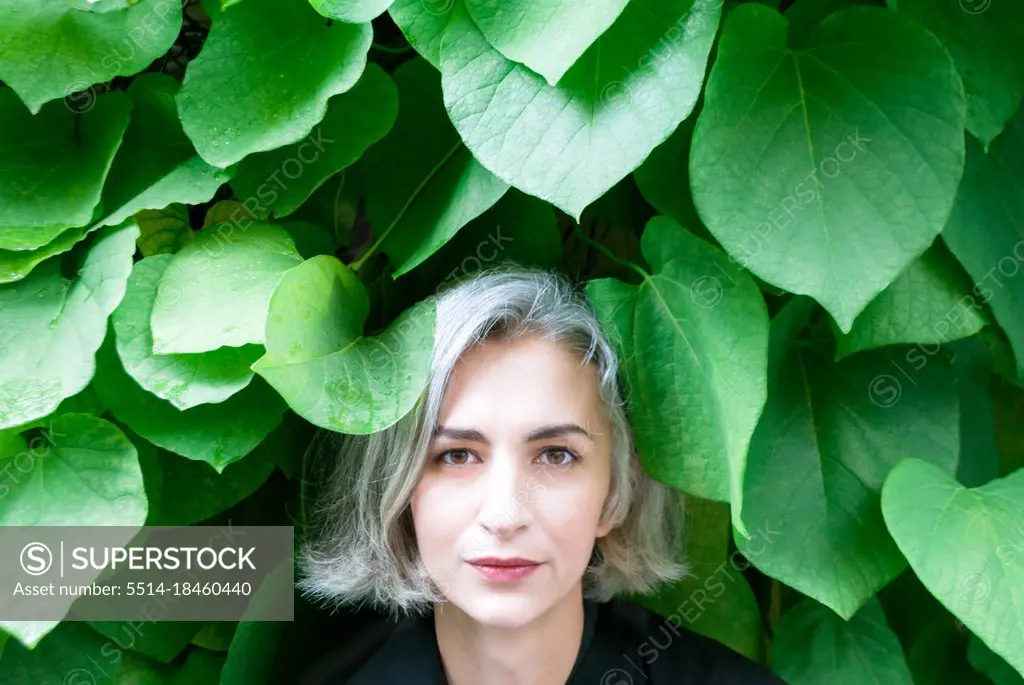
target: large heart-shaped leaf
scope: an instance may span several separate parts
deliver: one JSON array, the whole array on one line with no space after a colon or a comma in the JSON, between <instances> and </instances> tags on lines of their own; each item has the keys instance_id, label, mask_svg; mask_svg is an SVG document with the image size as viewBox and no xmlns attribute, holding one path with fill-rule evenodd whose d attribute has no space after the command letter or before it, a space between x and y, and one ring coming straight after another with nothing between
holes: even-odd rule
<instances>
[{"instance_id":1,"label":"large heart-shaped leaf","mask_svg":"<svg viewBox=\"0 0 1024 685\"><path fill-rule=\"evenodd\" d=\"M273 0L246 0L236 6L212 14L212 28L198 57L190 62L177 100L183 128L205 161L223 168L249 155L299 141L325 116L329 97L349 90L361 76L372 39L370 24L329 23L305 1L280 3Z\"/></svg>"},{"instance_id":2,"label":"large heart-shaped leaf","mask_svg":"<svg viewBox=\"0 0 1024 685\"><path fill-rule=\"evenodd\" d=\"M76 122L77 117L59 102L51 103L36 115L30 115L12 91L0 88L0 129L18 133L0 136L0 159L4 160L0 174L0 250L33 250L49 244L69 228L83 226L92 221L105 180L128 124L132 102L124 93L112 93L99 97L92 108Z\"/></svg>"},{"instance_id":3,"label":"large heart-shaped leaf","mask_svg":"<svg viewBox=\"0 0 1024 685\"><path fill-rule=\"evenodd\" d=\"M259 216L283 217L295 211L322 184L331 176L356 161L368 147L386 134L394 123L398 108L398 92L386 73L377 65L369 64L358 82L352 89L329 100L325 117L305 140L270 151L251 155L240 163L231 184L245 206Z\"/></svg>"},{"instance_id":4,"label":"large heart-shaped leaf","mask_svg":"<svg viewBox=\"0 0 1024 685\"><path fill-rule=\"evenodd\" d=\"M6 453L0 455L0 470L16 477L5 479L0 500L0 526L142 526L146 518L148 507L136 448L114 424L88 414L70 413L59 416L52 421L48 433L53 440L29 450L23 438L13 453L8 442Z\"/></svg>"},{"instance_id":5,"label":"large heart-shaped leaf","mask_svg":"<svg viewBox=\"0 0 1024 685\"><path fill-rule=\"evenodd\" d=\"M837 331L837 357L843 357L859 350L902 343L937 344L971 336L978 332L988 320L981 302L970 296L972 285L967 275L941 241L937 240L932 247L908 265L892 283L874 299L857 317L848 335Z\"/></svg>"},{"instance_id":6,"label":"large heart-shaped leaf","mask_svg":"<svg viewBox=\"0 0 1024 685\"><path fill-rule=\"evenodd\" d=\"M12 87L33 113L39 112L43 103L86 89L93 84L107 81L115 76L136 74L171 47L182 25L181 0L140 0L130 3L121 3L115 12L88 2L38 2L34 0L6 0L0 7L0 79ZM80 108L90 106L95 95L91 90L78 98Z\"/></svg>"},{"instance_id":7,"label":"large heart-shaped leaf","mask_svg":"<svg viewBox=\"0 0 1024 685\"><path fill-rule=\"evenodd\" d=\"M433 347L435 308L433 300L424 301L399 315L382 333L373 337L363 336L363 324L369 312L369 297L354 271L330 255L313 257L284 275L270 302L266 333L266 354L251 367L277 389L296 413L317 426L345 433L364 434L375 432L394 424L411 410L426 384Z\"/></svg>"},{"instance_id":8,"label":"large heart-shaped leaf","mask_svg":"<svg viewBox=\"0 0 1024 685\"><path fill-rule=\"evenodd\" d=\"M394 77L399 90L400 112L393 131L367 153L361 165L365 188L367 213L395 267L395 278L407 272L425 260L467 223L491 207L508 190L508 185L484 168L463 144L447 117L440 95L440 77L424 60L415 59L400 66Z\"/></svg>"},{"instance_id":9,"label":"large heart-shaped leaf","mask_svg":"<svg viewBox=\"0 0 1024 685\"><path fill-rule=\"evenodd\" d=\"M131 269L138 229L134 223L119 227L106 227L98 231L74 280L70 281L61 274L59 258L48 260L21 281L0 287L0 429L16 426L49 415L64 398L74 395L86 387L95 370L94 357L104 338L108 317L121 301Z\"/></svg>"},{"instance_id":10,"label":"large heart-shaped leaf","mask_svg":"<svg viewBox=\"0 0 1024 685\"><path fill-rule=\"evenodd\" d=\"M868 685L872 684L897 685L914 685L900 642L888 626L880 605L873 598L849 620L844 620L822 605L805 599L784 615L776 628L772 651L774 671L789 685Z\"/></svg>"},{"instance_id":11,"label":"large heart-shaped leaf","mask_svg":"<svg viewBox=\"0 0 1024 685\"><path fill-rule=\"evenodd\" d=\"M707 59L721 11L721 0L633 0L613 24L553 87L528 68L509 60L491 46L461 5L456 7L442 39L441 62L445 106L463 141L482 164L499 177L523 191L547 200L579 219L583 209L637 167L691 113L702 85Z\"/></svg>"},{"instance_id":12,"label":"large heart-shaped leaf","mask_svg":"<svg viewBox=\"0 0 1024 685\"><path fill-rule=\"evenodd\" d=\"M887 478L882 493L882 506L886 525L916 574L932 594L992 650L1003 658L1020 673L1024 675L1024 505L1024 469L976 488L964 488L942 469L916 458L909 458L900 463Z\"/></svg>"},{"instance_id":13,"label":"large heart-shaped leaf","mask_svg":"<svg viewBox=\"0 0 1024 685\"><path fill-rule=\"evenodd\" d=\"M942 234L944 240L974 280L973 301L978 304L987 303L1005 332L1015 354L1019 376L1024 377L1024 282L1020 273L1024 267L1024 188L1016 181L1024 175L1024 110L1008 124L1005 132L995 140L987 154L975 139L967 136L967 163L952 214Z\"/></svg>"},{"instance_id":14,"label":"large heart-shaped leaf","mask_svg":"<svg viewBox=\"0 0 1024 685\"><path fill-rule=\"evenodd\" d=\"M550 85L555 85L595 40L611 26L628 4L628 0L564 0L560 2L551 2L544 0L506 0L500 3L489 0L465 0L466 8L488 42L510 60L521 63L544 77Z\"/></svg>"},{"instance_id":15,"label":"large heart-shaped leaf","mask_svg":"<svg viewBox=\"0 0 1024 685\"><path fill-rule=\"evenodd\" d=\"M137 262L128 281L126 295L112 316L117 349L125 371L145 389L182 410L206 403L222 402L249 385L254 375L249 366L263 353L262 346L252 344L239 347L222 347L205 353L160 355L153 352L153 341L149 326L150 317L158 294L158 287L167 268L173 259L172 255L155 255Z\"/></svg>"},{"instance_id":16,"label":"large heart-shaped leaf","mask_svg":"<svg viewBox=\"0 0 1024 685\"><path fill-rule=\"evenodd\" d=\"M230 175L225 170L209 165L198 156L182 129L174 98L181 86L176 80L164 74L146 73L135 77L128 88L133 104L131 121L111 168L102 196L104 215L97 225L111 225L120 223L140 210L163 208L172 203L200 204L209 200Z\"/></svg>"},{"instance_id":17,"label":"large heart-shaped leaf","mask_svg":"<svg viewBox=\"0 0 1024 685\"><path fill-rule=\"evenodd\" d=\"M113 342L115 335L111 333L96 354L97 368L93 387L116 418L148 441L187 458L207 462L220 474L228 465L246 456L279 424L286 405L276 393L259 379L254 378L248 387L221 403L200 405L184 411L144 390L124 371Z\"/></svg>"},{"instance_id":18,"label":"large heart-shaped leaf","mask_svg":"<svg viewBox=\"0 0 1024 685\"><path fill-rule=\"evenodd\" d=\"M288 233L275 224L249 221L237 232L233 224L202 231L172 258L159 281L150 319L153 341L152 352L158 354L207 352L225 346L239 346L263 341L268 302L282 274L303 261Z\"/></svg>"},{"instance_id":19,"label":"large heart-shaped leaf","mask_svg":"<svg viewBox=\"0 0 1024 685\"><path fill-rule=\"evenodd\" d=\"M927 358L918 369L903 361L905 348L897 347L861 352L837 364L830 360L830 351L794 345L784 352L787 342L774 321L771 358L783 352L769 389L768 400L751 442L744 488L744 507L748 521L766 521L781 533L768 548L750 546L737 535L736 543L759 569L824 604L848 620L875 592L897 576L907 564L886 531L879 502L883 482L892 467L908 454L919 455L951 473L956 469L959 447L957 388L949 361L942 357ZM897 379L894 365L909 375ZM781 313L775 321L785 322Z\"/></svg>"},{"instance_id":20,"label":"large heart-shaped leaf","mask_svg":"<svg viewBox=\"0 0 1024 685\"><path fill-rule=\"evenodd\" d=\"M939 38L950 53L962 77L967 100L966 125L969 131L982 141L986 149L1020 106L1024 89L1024 5L1016 2L994 2L990 0L974 4L958 0L900 0L897 7L899 13L920 22Z\"/></svg>"},{"instance_id":21,"label":"large heart-shaped leaf","mask_svg":"<svg viewBox=\"0 0 1024 685\"><path fill-rule=\"evenodd\" d=\"M631 414L639 457L649 475L693 495L732 503L733 519L742 530L742 486L748 445L766 398L766 360L768 341L768 316L761 294L749 275L730 262L723 252L685 231L671 219L659 216L649 222L642 237L642 251L652 269L637 286L614 279L596 279L587 284L588 295L619 350L629 389Z\"/></svg>"},{"instance_id":22,"label":"large heart-shaped leaf","mask_svg":"<svg viewBox=\"0 0 1024 685\"><path fill-rule=\"evenodd\" d=\"M754 2L733 10L724 28L692 143L690 177L696 206L705 224L734 258L767 282L792 292L810 295L824 305L845 333L861 310L934 240L947 221L964 165L964 96L959 77L944 48L918 24L880 8L857 6L838 11L819 24L802 50L787 47L788 22L776 11Z\"/></svg>"}]
</instances>

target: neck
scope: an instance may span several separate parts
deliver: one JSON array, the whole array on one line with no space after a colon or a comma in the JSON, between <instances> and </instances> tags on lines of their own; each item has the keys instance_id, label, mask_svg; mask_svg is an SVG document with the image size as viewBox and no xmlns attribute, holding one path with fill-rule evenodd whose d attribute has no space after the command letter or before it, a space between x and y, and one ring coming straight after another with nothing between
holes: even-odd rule
<instances>
[{"instance_id":1,"label":"neck","mask_svg":"<svg viewBox=\"0 0 1024 685\"><path fill-rule=\"evenodd\" d=\"M449 602L435 605L434 620L438 646L449 685L565 685L576 661L582 640L584 617L581 587L577 587L549 610L528 624L512 628L497 627L481 624Z\"/></svg>"}]
</instances>

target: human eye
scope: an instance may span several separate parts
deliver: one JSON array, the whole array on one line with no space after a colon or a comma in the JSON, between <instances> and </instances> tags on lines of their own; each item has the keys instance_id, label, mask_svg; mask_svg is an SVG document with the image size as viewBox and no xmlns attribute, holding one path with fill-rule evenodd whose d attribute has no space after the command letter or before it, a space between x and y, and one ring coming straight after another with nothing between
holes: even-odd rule
<instances>
[{"instance_id":1,"label":"human eye","mask_svg":"<svg viewBox=\"0 0 1024 685\"><path fill-rule=\"evenodd\" d=\"M542 452L541 457L554 455L554 458L542 463L559 468L566 468L576 462L580 461L580 457L570 449L562 447L551 447L546 449Z\"/></svg>"},{"instance_id":2,"label":"human eye","mask_svg":"<svg viewBox=\"0 0 1024 685\"><path fill-rule=\"evenodd\" d=\"M442 452L434 458L435 462L450 466L465 466L472 463L476 456L471 452L464 449L454 449Z\"/></svg>"}]
</instances>

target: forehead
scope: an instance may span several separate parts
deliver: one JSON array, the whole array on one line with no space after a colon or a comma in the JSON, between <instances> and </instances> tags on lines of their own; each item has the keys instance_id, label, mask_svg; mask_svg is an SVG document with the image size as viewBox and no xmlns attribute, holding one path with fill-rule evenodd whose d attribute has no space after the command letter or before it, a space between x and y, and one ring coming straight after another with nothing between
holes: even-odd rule
<instances>
[{"instance_id":1,"label":"forehead","mask_svg":"<svg viewBox=\"0 0 1024 685\"><path fill-rule=\"evenodd\" d=\"M582 364L580 356L561 344L533 335L510 339L490 339L467 350L455 366L439 417L441 424L481 428L498 424L518 426L527 431L540 424L575 422L589 430L588 424L596 429L604 416L600 397L597 372L593 364Z\"/></svg>"}]
</instances>

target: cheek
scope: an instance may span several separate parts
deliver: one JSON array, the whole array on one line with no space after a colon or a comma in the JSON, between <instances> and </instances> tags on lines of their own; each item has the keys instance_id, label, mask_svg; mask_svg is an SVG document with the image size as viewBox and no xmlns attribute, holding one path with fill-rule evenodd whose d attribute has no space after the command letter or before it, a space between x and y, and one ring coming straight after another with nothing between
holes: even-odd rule
<instances>
[{"instance_id":1,"label":"cheek","mask_svg":"<svg viewBox=\"0 0 1024 685\"><path fill-rule=\"evenodd\" d=\"M543 498L540 502L542 506L544 520L548 523L547 529L562 543L578 547L588 547L597 537L601 513L607 493L603 490L591 488L576 488L560 492L553 490L549 492L551 496Z\"/></svg>"},{"instance_id":2,"label":"cheek","mask_svg":"<svg viewBox=\"0 0 1024 685\"><path fill-rule=\"evenodd\" d=\"M425 478L417 487L410 500L410 504L416 536L422 554L427 557L439 547L458 538L457 522L465 520L459 513L460 499Z\"/></svg>"}]
</instances>

